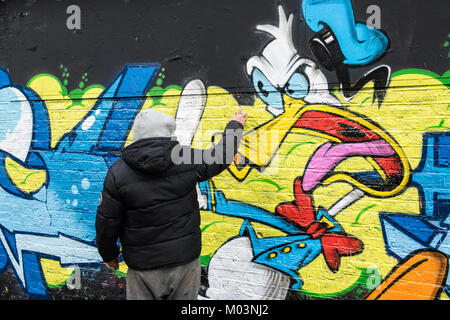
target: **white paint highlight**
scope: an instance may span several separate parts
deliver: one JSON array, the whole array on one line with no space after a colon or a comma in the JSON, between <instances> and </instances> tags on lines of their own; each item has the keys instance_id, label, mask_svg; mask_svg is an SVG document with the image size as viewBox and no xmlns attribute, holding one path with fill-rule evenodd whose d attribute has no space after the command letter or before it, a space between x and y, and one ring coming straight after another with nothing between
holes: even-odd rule
<instances>
[{"instance_id":1,"label":"white paint highlight","mask_svg":"<svg viewBox=\"0 0 450 320\"><path fill-rule=\"evenodd\" d=\"M337 202L329 209L328 214L331 216L335 216L343 210L352 204L360 199L364 196L364 192L359 189L353 189L353 190L343 197Z\"/></svg>"},{"instance_id":2,"label":"white paint highlight","mask_svg":"<svg viewBox=\"0 0 450 320\"><path fill-rule=\"evenodd\" d=\"M8 128L6 131L6 135L0 143L0 149L9 153L16 157L22 161L26 160L31 144L33 129L33 121L32 110L27 98L21 91L13 87L7 87L0 89L0 97L6 96L11 101L0 101L1 104L7 103L4 108L0 108L3 120L5 120L2 114L4 112L15 112L20 113L20 117L14 128ZM7 120L9 118L5 115Z\"/></svg>"},{"instance_id":3,"label":"white paint highlight","mask_svg":"<svg viewBox=\"0 0 450 320\"><path fill-rule=\"evenodd\" d=\"M72 194L76 195L77 193L78 195L78 189L76 185L72 185L71 190Z\"/></svg>"},{"instance_id":4,"label":"white paint highlight","mask_svg":"<svg viewBox=\"0 0 450 320\"><path fill-rule=\"evenodd\" d=\"M81 127L83 131L85 131L89 130L94 123L96 119L94 115L90 115L82 124Z\"/></svg>"},{"instance_id":5,"label":"white paint highlight","mask_svg":"<svg viewBox=\"0 0 450 320\"><path fill-rule=\"evenodd\" d=\"M209 264L208 269L208 281L210 286L206 292L207 298L215 300L280 300L285 299L290 283L290 277L280 272L265 266L252 262L254 257L249 237L240 237L227 242L216 251ZM206 299L199 295L198 299Z\"/></svg>"},{"instance_id":6,"label":"white paint highlight","mask_svg":"<svg viewBox=\"0 0 450 320\"><path fill-rule=\"evenodd\" d=\"M176 122L176 129L174 134L181 145L190 146L197 130L206 105L206 88L202 81L198 79L189 82L182 91L175 118Z\"/></svg>"},{"instance_id":7,"label":"white paint highlight","mask_svg":"<svg viewBox=\"0 0 450 320\"><path fill-rule=\"evenodd\" d=\"M82 189L87 190L89 189L90 185L90 180L89 182L88 178L83 178L81 182L81 185Z\"/></svg>"}]
</instances>

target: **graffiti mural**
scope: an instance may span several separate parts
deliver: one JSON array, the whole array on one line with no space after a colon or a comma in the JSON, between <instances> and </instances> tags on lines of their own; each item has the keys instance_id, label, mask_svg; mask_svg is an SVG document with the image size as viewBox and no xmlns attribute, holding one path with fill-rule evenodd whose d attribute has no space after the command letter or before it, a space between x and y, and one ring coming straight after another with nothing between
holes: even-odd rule
<instances>
[{"instance_id":1,"label":"graffiti mural","mask_svg":"<svg viewBox=\"0 0 450 320\"><path fill-rule=\"evenodd\" d=\"M140 96L147 91L159 68L158 64L127 65L109 87L99 96L98 101L86 115L72 130L61 137L55 147L51 147L51 139L47 110L35 92L30 89L12 84L6 72L2 70L3 74L2 99L17 101L2 111L6 116L16 113L16 117L6 123L9 127L3 128L1 181L2 195L1 236L3 269L9 261L21 284L28 293L35 295L45 295L46 291L42 277L39 256L49 256L58 258L62 265L87 264L98 264L102 262L95 245L95 216L98 194L102 190L104 177L108 168L117 157L117 151L121 150L134 118L142 104L142 100L120 100L124 96ZM22 168L31 171L24 180L38 170L43 171L44 181L37 190L25 190L10 177L10 173ZM128 117L128 125L124 126L124 117ZM120 127L116 124L120 117ZM67 170L61 167L68 166Z\"/></svg>"},{"instance_id":2,"label":"graffiti mural","mask_svg":"<svg viewBox=\"0 0 450 320\"><path fill-rule=\"evenodd\" d=\"M182 78L175 78L169 66L185 58L175 50L167 59L148 51L145 59L124 57L107 71L114 74L102 84L90 82L93 71L81 70L80 79L75 80L76 67L57 62L54 73L34 72L23 83L14 77L16 66L3 64L0 74L0 275L11 280L1 298L8 298L8 288L17 283L25 297L47 299L86 295L86 288L95 288L88 296L95 299L104 296L95 290L109 290L113 296L123 297L127 267L123 261L115 273L104 268L95 244L95 214L106 171L131 141L133 120L141 110L152 108L172 115L176 121L176 137L181 144L204 149L214 144L230 117L241 107L249 116L234 163L219 176L198 184L197 191L201 211L202 249L202 284L198 299L450 299L450 282L448 275L450 211L450 129L448 125L450 71L415 69L406 64L390 65L391 48L399 44L394 28L374 28L363 20L358 5L350 0L297 0L294 6L287 2L270 4L266 17L248 27L257 40L250 49L235 48L244 83L230 86L220 78L211 80L201 69ZM439 38L435 48L448 48Z\"/></svg>"},{"instance_id":3,"label":"graffiti mural","mask_svg":"<svg viewBox=\"0 0 450 320\"><path fill-rule=\"evenodd\" d=\"M439 153L444 160L447 156L445 139L447 132L424 134L424 147L432 136L441 138L439 151L424 149L423 156L429 155L429 165L421 164L413 171L404 150L387 129L373 121L378 117L366 117L344 106L363 93L372 90L372 104L381 109L389 97L390 68L386 66L377 67L365 75L352 87L348 87L348 77L342 77L342 71L350 66L360 66L377 60L388 47L388 39L383 33L354 22L350 1L304 1L302 8L309 26L318 33L325 26L323 34L339 42L340 33L347 35L341 53L342 59L331 65L332 57L320 57L324 49L314 48L316 38L311 40L312 50L323 67L330 69L338 68L337 75L341 85L336 95L328 91L327 79L314 62L300 57L293 45L292 32L293 14L287 19L283 8L279 6L279 26L261 25L256 29L272 34L273 38L264 48L261 55L250 58L246 66L258 96L274 118L246 132L239 156L229 171L239 182L245 182L254 167L264 173L290 133L316 136L330 141L317 146L301 168L303 175L294 179L294 202L277 204L274 214L242 202L227 199L222 192L210 191L207 186L203 192L210 195L210 210L220 214L245 219L237 238L227 242L212 256L208 269L210 275L206 297L215 298L221 297L229 299L238 291L242 297L251 295L255 298L279 298L281 289L285 296L288 288L295 290L302 288L301 271L322 252L328 269L333 272L338 272L341 256L359 254L364 250L363 242L345 233L333 216L365 197L387 199L401 195L409 185L418 187L422 211L431 211L423 203L442 213L444 217L425 228L419 224L425 220L414 215L401 216L380 214L381 226L388 254L400 260L417 249L429 248L436 249L442 245L445 253L447 230L444 221L448 215L446 196L448 189L444 181L437 183L430 174L436 172L442 179L448 171L448 163L434 159L433 154ZM255 279L244 288L245 276L235 276L240 280L230 285L226 270L228 262L240 259L230 253L242 251L243 246L248 247L245 261L238 264L253 274L261 273L261 266L269 266L272 271L259 279L262 283L257 283ZM337 193L336 202L331 204L328 210L320 207L315 218L311 195L316 188L345 182L351 185L350 191ZM436 298L444 287L447 271L445 255L440 254L438 270L416 287L425 287L431 283L436 290L430 294L423 294L421 298ZM249 221L263 223L281 231L289 236L259 238ZM354 157L362 158L369 163L372 170L350 171L336 169ZM427 236L427 242L417 240L414 244L399 235L412 227L413 235L422 240ZM316 143L300 140L287 152L286 157L298 147ZM259 178L248 181L269 182L280 190L286 189L271 180ZM254 290L253 285L263 286L267 282L266 291ZM361 54L365 59L344 55L345 50L350 54ZM403 290L406 299L412 286L405 286ZM352 226L366 210L377 204L362 209ZM329 11L342 12L342 16L325 14ZM277 132L276 138L266 132L272 130ZM368 82L373 82L372 89L365 89ZM286 275L291 281L290 287L286 283ZM334 239L327 244L327 235ZM320 45L329 44L326 38ZM418 221L414 225L406 220ZM353 35L355 39L349 39L348 34ZM339 94L342 99L335 98Z\"/></svg>"}]
</instances>

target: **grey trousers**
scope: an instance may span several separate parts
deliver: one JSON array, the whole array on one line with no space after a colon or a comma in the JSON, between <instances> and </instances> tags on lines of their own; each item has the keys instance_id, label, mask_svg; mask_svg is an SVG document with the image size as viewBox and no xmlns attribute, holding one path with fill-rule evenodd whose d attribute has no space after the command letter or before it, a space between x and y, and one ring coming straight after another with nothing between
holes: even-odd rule
<instances>
[{"instance_id":1,"label":"grey trousers","mask_svg":"<svg viewBox=\"0 0 450 320\"><path fill-rule=\"evenodd\" d=\"M127 272L126 281L126 300L196 300L199 292L201 271L200 259L197 259L192 262L174 267L140 271L129 268Z\"/></svg>"}]
</instances>

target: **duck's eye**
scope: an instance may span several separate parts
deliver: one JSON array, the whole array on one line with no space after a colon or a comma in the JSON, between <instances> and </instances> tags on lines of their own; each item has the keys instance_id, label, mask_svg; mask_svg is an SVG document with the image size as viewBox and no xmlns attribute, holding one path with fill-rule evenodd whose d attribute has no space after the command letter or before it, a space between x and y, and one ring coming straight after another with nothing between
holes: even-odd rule
<instances>
[{"instance_id":1,"label":"duck's eye","mask_svg":"<svg viewBox=\"0 0 450 320\"><path fill-rule=\"evenodd\" d=\"M309 83L307 79L303 74L299 73L294 73L286 84L284 88L285 93L291 97L295 99L299 99L303 98L308 95L309 89Z\"/></svg>"},{"instance_id":2,"label":"duck's eye","mask_svg":"<svg viewBox=\"0 0 450 320\"><path fill-rule=\"evenodd\" d=\"M260 92L264 97L268 97L269 96L269 92L264 89L264 84L260 81L258 81L257 85Z\"/></svg>"},{"instance_id":3,"label":"duck's eye","mask_svg":"<svg viewBox=\"0 0 450 320\"><path fill-rule=\"evenodd\" d=\"M272 84L264 75L260 70L255 68L252 74L253 83L254 87L257 92L259 97L268 105L274 108L283 109L283 104L281 92L275 87Z\"/></svg>"}]
</instances>

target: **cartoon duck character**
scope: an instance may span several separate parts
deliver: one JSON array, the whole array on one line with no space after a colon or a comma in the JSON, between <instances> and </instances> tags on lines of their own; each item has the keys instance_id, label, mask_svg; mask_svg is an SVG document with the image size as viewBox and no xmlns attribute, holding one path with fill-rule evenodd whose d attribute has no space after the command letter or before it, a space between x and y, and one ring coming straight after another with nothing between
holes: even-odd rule
<instances>
[{"instance_id":1,"label":"cartoon duck character","mask_svg":"<svg viewBox=\"0 0 450 320\"><path fill-rule=\"evenodd\" d=\"M263 50L261 55L250 58L246 64L247 73L251 77L257 94L267 104L267 110L273 114L274 118L248 131L244 135L235 160L228 170L239 181L244 181L250 171L255 168L262 172L269 166L287 135L291 132L313 135L330 141L318 148L307 165L303 182L304 191L311 191L321 180L325 185L338 181L345 181L368 194L380 197L392 196L402 191L410 179L410 166L403 151L396 141L377 124L354 112L349 112L329 90L327 79L312 60L301 58L293 45L292 36L293 14L287 19L282 6L278 6L279 27L268 25L257 26L258 30L270 33L274 38ZM355 156L364 157L374 168L373 172L333 172L333 168L342 161Z\"/></svg>"}]
</instances>

